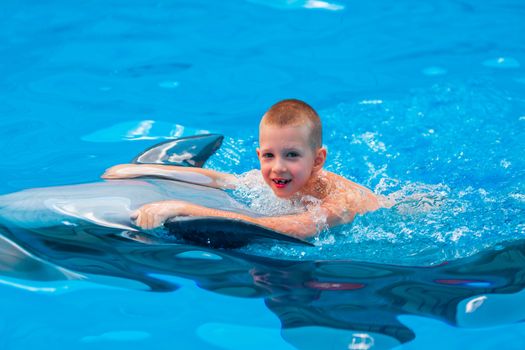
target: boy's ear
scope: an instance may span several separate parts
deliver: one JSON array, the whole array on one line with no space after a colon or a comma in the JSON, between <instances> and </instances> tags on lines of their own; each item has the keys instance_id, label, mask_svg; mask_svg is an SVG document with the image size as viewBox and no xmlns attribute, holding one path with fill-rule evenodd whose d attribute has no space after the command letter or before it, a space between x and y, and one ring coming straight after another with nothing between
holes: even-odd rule
<instances>
[{"instance_id":1,"label":"boy's ear","mask_svg":"<svg viewBox=\"0 0 525 350\"><path fill-rule=\"evenodd\" d=\"M326 148L322 147L317 150L316 155L314 161L314 171L318 171L322 169L325 163L327 155L327 151Z\"/></svg>"},{"instance_id":2,"label":"boy's ear","mask_svg":"<svg viewBox=\"0 0 525 350\"><path fill-rule=\"evenodd\" d=\"M258 148L256 148L256 151L258 159L260 159L260 149Z\"/></svg>"}]
</instances>

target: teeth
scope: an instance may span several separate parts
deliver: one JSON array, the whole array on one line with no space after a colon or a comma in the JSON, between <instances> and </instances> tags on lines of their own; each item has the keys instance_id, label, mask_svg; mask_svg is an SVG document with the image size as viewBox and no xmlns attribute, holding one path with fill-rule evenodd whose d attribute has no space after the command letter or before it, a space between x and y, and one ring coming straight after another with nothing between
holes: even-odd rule
<instances>
[{"instance_id":1,"label":"teeth","mask_svg":"<svg viewBox=\"0 0 525 350\"><path fill-rule=\"evenodd\" d=\"M278 179L274 180L275 183L280 184L285 184L289 182L291 180L285 180Z\"/></svg>"}]
</instances>

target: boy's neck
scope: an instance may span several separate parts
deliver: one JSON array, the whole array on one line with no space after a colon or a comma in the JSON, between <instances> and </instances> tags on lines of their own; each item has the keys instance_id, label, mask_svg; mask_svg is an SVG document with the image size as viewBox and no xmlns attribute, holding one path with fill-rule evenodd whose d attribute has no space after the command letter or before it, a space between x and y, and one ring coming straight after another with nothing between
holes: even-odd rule
<instances>
[{"instance_id":1,"label":"boy's neck","mask_svg":"<svg viewBox=\"0 0 525 350\"><path fill-rule=\"evenodd\" d=\"M307 183L303 187L297 194L300 197L308 196L312 196L319 199L323 199L328 193L328 186L329 182L326 176L326 172L322 169L314 173L313 172Z\"/></svg>"}]
</instances>

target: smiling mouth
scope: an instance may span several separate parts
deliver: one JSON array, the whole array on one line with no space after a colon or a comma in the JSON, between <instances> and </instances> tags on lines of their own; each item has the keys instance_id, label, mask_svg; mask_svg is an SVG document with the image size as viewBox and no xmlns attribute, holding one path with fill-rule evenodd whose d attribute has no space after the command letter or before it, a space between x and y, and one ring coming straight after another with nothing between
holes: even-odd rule
<instances>
[{"instance_id":1,"label":"smiling mouth","mask_svg":"<svg viewBox=\"0 0 525 350\"><path fill-rule=\"evenodd\" d=\"M276 185L280 186L283 186L291 182L291 179L274 179L272 180Z\"/></svg>"}]
</instances>

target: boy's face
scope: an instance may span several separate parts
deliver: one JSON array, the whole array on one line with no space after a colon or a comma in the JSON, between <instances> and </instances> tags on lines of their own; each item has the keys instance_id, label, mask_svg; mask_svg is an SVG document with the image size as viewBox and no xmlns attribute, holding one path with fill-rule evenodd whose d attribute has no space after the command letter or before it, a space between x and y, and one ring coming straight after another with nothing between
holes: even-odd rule
<instances>
[{"instance_id":1,"label":"boy's face","mask_svg":"<svg viewBox=\"0 0 525 350\"><path fill-rule=\"evenodd\" d=\"M316 151L313 150L309 139L310 135L310 129L309 125L283 126L269 125L263 122L260 124L259 144L260 148L257 149L257 153L261 166L261 172L265 181L277 196L283 198L288 198L302 189L314 173L322 168L326 156L326 152L322 147Z\"/></svg>"}]
</instances>

